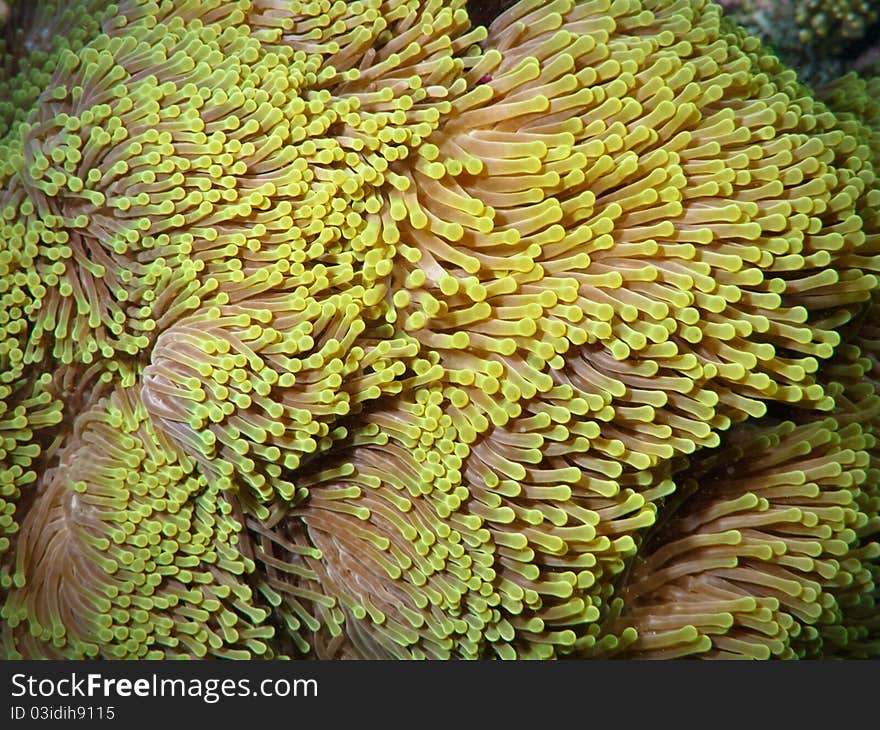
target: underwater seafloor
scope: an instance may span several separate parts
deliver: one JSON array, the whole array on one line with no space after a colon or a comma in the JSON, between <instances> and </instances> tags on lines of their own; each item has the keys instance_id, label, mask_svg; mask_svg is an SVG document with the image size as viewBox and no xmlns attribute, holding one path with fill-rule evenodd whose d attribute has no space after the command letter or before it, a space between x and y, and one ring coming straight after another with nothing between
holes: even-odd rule
<instances>
[{"instance_id":1,"label":"underwater seafloor","mask_svg":"<svg viewBox=\"0 0 880 730\"><path fill-rule=\"evenodd\" d=\"M0 658L149 658L866 658L880 655L880 451L880 308L880 4L871 0L725 1L635 0L473 2L433 0L11 1L0 7Z\"/></svg>"}]
</instances>

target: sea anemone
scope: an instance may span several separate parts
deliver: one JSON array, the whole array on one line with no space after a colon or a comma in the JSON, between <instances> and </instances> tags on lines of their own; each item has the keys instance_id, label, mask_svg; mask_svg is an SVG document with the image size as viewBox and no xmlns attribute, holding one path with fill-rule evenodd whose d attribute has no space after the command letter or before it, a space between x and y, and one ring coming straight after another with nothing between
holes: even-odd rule
<instances>
[{"instance_id":1,"label":"sea anemone","mask_svg":"<svg viewBox=\"0 0 880 730\"><path fill-rule=\"evenodd\" d=\"M485 28L472 26L463 0L245 0L80 2L11 7L0 107L0 590L4 657L248 657L456 658L660 655L783 657L876 653L877 402L872 298L880 267L873 137L858 104L835 115L754 39L721 19L720 7L704 0L520 0Z\"/></svg>"}]
</instances>

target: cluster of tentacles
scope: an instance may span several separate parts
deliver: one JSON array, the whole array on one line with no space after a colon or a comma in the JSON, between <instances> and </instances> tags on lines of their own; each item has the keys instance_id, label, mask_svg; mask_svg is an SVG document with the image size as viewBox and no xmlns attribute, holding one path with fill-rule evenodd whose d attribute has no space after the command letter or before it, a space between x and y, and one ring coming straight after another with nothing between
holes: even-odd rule
<instances>
[{"instance_id":1,"label":"cluster of tentacles","mask_svg":"<svg viewBox=\"0 0 880 730\"><path fill-rule=\"evenodd\" d=\"M0 74L0 649L3 657L247 657L866 656L880 653L878 598L880 311L872 302L880 266L880 191L873 165L880 157L880 113L866 82L851 76L813 96L777 60L705 0L522 0L485 27L472 27L463 0L144 0L53 2L12 2Z\"/></svg>"}]
</instances>

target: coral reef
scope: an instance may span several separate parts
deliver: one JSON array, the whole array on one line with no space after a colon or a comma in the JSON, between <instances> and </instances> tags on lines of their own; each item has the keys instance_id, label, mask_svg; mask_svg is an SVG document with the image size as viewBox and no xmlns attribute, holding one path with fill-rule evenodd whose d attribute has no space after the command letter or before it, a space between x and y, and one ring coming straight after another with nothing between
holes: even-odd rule
<instances>
[{"instance_id":1,"label":"coral reef","mask_svg":"<svg viewBox=\"0 0 880 730\"><path fill-rule=\"evenodd\" d=\"M44 2L11 6L0 86L0 648L5 657L209 657L515 658L663 656L748 657L872 656L880 653L877 590L879 380L875 293L880 262L880 192L874 170L877 115L854 76L814 97L756 38L722 20L720 6L704 0L520 0L485 28L471 25L463 0L199 0Z\"/></svg>"},{"instance_id":2,"label":"coral reef","mask_svg":"<svg viewBox=\"0 0 880 730\"><path fill-rule=\"evenodd\" d=\"M880 3L876 0L719 0L729 17L769 44L784 62L797 69L803 78L816 83L825 83L841 75L848 69L864 67L876 51L871 48L874 43L880 19Z\"/></svg>"}]
</instances>

